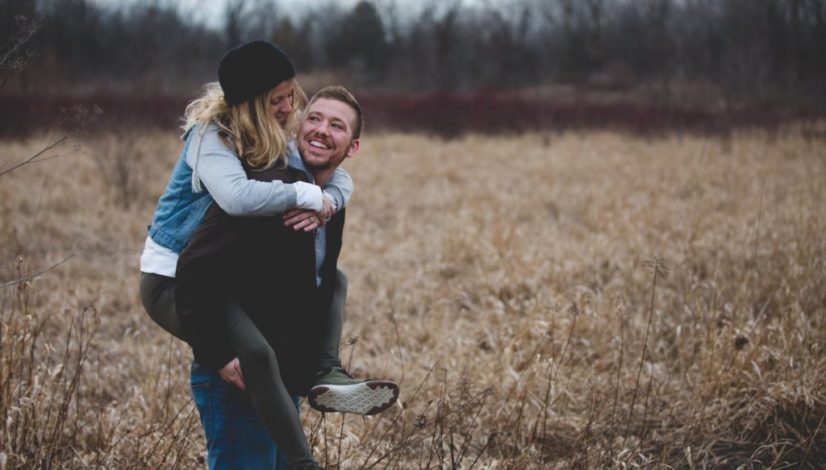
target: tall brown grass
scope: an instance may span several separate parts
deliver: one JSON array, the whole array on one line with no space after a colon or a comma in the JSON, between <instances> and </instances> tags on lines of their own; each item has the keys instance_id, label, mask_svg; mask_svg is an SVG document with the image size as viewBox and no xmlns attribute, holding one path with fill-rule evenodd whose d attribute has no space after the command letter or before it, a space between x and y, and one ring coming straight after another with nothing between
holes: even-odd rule
<instances>
[{"instance_id":1,"label":"tall brown grass","mask_svg":"<svg viewBox=\"0 0 826 470\"><path fill-rule=\"evenodd\" d=\"M321 415L303 406L304 423L318 460L330 468L822 468L826 463L826 210L826 149L822 123L790 126L776 133L742 131L725 140L676 136L649 140L605 132L489 137L476 135L450 141L400 134L366 135L360 153L346 164L358 186L350 207L341 264L351 280L344 357L355 374L392 377L402 383L401 405L376 417ZM153 207L181 146L172 132L88 137L53 158L0 177L0 304L3 327L0 357L0 468L204 468L204 441L188 389L189 349L153 325L137 300L138 259ZM31 157L50 137L0 141L3 166Z\"/></svg>"}]
</instances>

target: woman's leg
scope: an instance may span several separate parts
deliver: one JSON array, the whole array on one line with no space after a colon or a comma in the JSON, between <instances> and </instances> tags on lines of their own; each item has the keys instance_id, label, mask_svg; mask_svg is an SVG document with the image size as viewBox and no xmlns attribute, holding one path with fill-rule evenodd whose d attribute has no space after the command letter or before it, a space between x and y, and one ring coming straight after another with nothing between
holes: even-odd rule
<instances>
[{"instance_id":1,"label":"woman's leg","mask_svg":"<svg viewBox=\"0 0 826 470\"><path fill-rule=\"evenodd\" d=\"M175 280L176 279L156 274L142 272L140 280L140 295L144 308L152 319L162 328L176 337L183 340L182 330L176 313L175 304Z\"/></svg>"},{"instance_id":2,"label":"woman's leg","mask_svg":"<svg viewBox=\"0 0 826 470\"><path fill-rule=\"evenodd\" d=\"M229 301L227 308L227 329L230 341L237 353L241 366L244 381L254 408L264 426L269 432L279 449L287 454L294 469L309 468L318 468L314 461L293 400L282 381L278 364L274 351L256 326L236 303Z\"/></svg>"},{"instance_id":3,"label":"woman's leg","mask_svg":"<svg viewBox=\"0 0 826 470\"><path fill-rule=\"evenodd\" d=\"M277 451L276 457L276 461L275 470L293 470L290 466L289 459L285 452L281 451ZM300 397L294 395L293 399L294 405L297 411L300 409Z\"/></svg>"},{"instance_id":4,"label":"woman's leg","mask_svg":"<svg viewBox=\"0 0 826 470\"><path fill-rule=\"evenodd\" d=\"M230 342L238 355L250 399L260 420L280 449L290 457L294 470L305 468L318 468L314 462L293 400L284 386L274 352L258 329L235 302L228 302L226 312L227 328ZM140 288L140 296L145 309L153 320L165 330L182 340L182 332L175 308L175 279L151 273L141 273Z\"/></svg>"}]
</instances>

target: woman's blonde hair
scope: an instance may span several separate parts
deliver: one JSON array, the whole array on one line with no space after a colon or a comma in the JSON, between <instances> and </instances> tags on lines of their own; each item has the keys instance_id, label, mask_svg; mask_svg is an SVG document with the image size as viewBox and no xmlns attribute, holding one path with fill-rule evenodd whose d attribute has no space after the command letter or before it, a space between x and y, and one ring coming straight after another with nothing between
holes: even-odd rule
<instances>
[{"instance_id":1,"label":"woman's blonde hair","mask_svg":"<svg viewBox=\"0 0 826 470\"><path fill-rule=\"evenodd\" d=\"M182 126L185 132L200 124L205 127L210 123L215 123L219 128L219 135L227 146L235 151L240 160L248 166L255 169L267 169L277 165L284 167L287 163L287 145L289 138L295 134L299 126L301 114L307 102L306 94L295 79L291 79L293 90L290 97L293 109L288 115L286 124L283 129L269 109L269 100L270 90L236 106L231 106L225 101L223 92L218 82L212 82L205 85L203 94L186 106L184 118L186 123Z\"/></svg>"}]
</instances>

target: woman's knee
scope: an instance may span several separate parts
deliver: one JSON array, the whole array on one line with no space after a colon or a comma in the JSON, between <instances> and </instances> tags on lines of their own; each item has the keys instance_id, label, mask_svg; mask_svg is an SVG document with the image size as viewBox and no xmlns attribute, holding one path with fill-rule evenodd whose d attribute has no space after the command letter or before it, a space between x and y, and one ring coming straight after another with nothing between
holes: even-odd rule
<instances>
[{"instance_id":1,"label":"woman's knee","mask_svg":"<svg viewBox=\"0 0 826 470\"><path fill-rule=\"evenodd\" d=\"M275 354L271 346L265 342L253 342L238 352L242 370L263 369L267 369L278 366Z\"/></svg>"},{"instance_id":2,"label":"woman's knee","mask_svg":"<svg viewBox=\"0 0 826 470\"><path fill-rule=\"evenodd\" d=\"M177 331L177 319L175 311L174 297L175 279L159 275L148 273L141 273L139 291L142 304L145 310L153 320L160 326L166 330L180 337Z\"/></svg>"},{"instance_id":3,"label":"woman's knee","mask_svg":"<svg viewBox=\"0 0 826 470\"><path fill-rule=\"evenodd\" d=\"M156 292L156 283L152 281L151 277L145 273L141 273L139 285L139 293L142 304L147 313L152 314L152 306Z\"/></svg>"}]
</instances>

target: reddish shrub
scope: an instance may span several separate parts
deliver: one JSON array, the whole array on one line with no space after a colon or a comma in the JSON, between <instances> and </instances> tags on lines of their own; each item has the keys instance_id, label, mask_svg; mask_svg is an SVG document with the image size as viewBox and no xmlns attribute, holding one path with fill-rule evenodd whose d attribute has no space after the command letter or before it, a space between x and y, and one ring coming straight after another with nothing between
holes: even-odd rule
<instances>
[{"instance_id":1,"label":"reddish shrub","mask_svg":"<svg viewBox=\"0 0 826 470\"><path fill-rule=\"evenodd\" d=\"M725 133L736 127L757 127L770 128L791 119L816 117L815 113L803 111L791 112L755 107L721 113L705 109L679 109L625 101L603 103L583 98L566 100L534 99L508 92L485 92L467 93L439 92L412 94L362 91L358 95L364 107L369 128L392 129L429 132L445 137L453 137L469 131L498 133L519 132L530 130L552 130L556 131L604 128L636 134L651 135L664 132ZM151 97L100 93L78 97L60 96L0 96L0 135L16 135L30 132L35 129L61 126L61 110L67 110L75 106L99 107L103 112L98 125L105 127L121 127L130 126L175 128L189 97L157 95Z\"/></svg>"}]
</instances>

